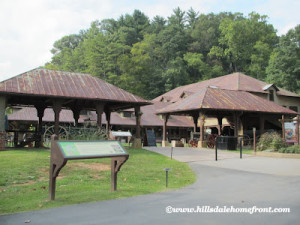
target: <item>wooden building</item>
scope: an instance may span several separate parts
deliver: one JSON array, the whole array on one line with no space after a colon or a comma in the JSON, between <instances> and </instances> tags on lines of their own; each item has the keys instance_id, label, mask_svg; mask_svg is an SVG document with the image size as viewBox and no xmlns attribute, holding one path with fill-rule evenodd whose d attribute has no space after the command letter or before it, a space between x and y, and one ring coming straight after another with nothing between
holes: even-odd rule
<instances>
[{"instance_id":1,"label":"wooden building","mask_svg":"<svg viewBox=\"0 0 300 225\"><path fill-rule=\"evenodd\" d=\"M52 108L54 113L54 130L57 135L59 131L60 113L62 109L69 109L72 111L75 123L78 123L80 112L83 110L94 110L97 115L97 124L101 129L102 125L102 114L105 113L109 129L110 117L111 113L120 110L133 108L136 116L136 140L140 143L140 120L141 118L140 107L151 103L143 99L104 81L88 74L75 73L43 69L34 69L0 83L0 150L5 147L4 141L6 136L5 125L5 114L6 106L28 106L35 107L39 119L38 126L38 135L37 139L41 140L41 136L44 112L46 108Z\"/></svg>"},{"instance_id":2,"label":"wooden building","mask_svg":"<svg viewBox=\"0 0 300 225\"><path fill-rule=\"evenodd\" d=\"M234 135L246 135L252 132L253 127L257 128L258 134L262 133L266 130L281 130L282 124L280 120L283 115L287 118L295 117L300 108L300 96L296 94L280 88L273 84L268 84L248 76L241 73L236 73L176 88L152 100L150 105L142 101L141 105L144 104L140 110L140 124L142 132L146 129L151 129L155 131L157 140L164 139L166 141L185 139L189 139L191 131L195 132L199 132L201 127L208 128L212 128L211 132L219 134ZM136 107L131 108L127 105L122 107L123 102L120 106L113 109L109 119L109 123L107 123L105 112L100 119L103 124L108 124L107 129L120 130L136 132ZM35 124L39 124L36 109L25 108L17 112L12 114L7 117L10 122L26 122ZM86 107L86 111L81 108L77 123L81 126L86 123L96 123L97 119L97 111L91 107ZM74 111L78 111L71 107L65 107L61 113L61 123L77 124L73 117ZM54 112L46 108L43 121L50 123L54 121ZM79 92L88 92L89 88L84 81L78 89ZM105 92L111 90L101 88ZM0 86L0 98L1 96L1 84ZM64 86L60 86L62 91Z\"/></svg>"}]
</instances>

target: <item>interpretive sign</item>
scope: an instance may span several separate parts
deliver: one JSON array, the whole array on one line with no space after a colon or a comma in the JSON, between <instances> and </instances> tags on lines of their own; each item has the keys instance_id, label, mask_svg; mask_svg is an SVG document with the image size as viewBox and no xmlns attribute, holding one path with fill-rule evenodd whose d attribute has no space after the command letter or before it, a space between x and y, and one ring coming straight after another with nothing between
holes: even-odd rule
<instances>
[{"instance_id":1,"label":"interpretive sign","mask_svg":"<svg viewBox=\"0 0 300 225\"><path fill-rule=\"evenodd\" d=\"M127 139L128 145L132 136L131 132L127 131L111 131L110 136L111 139L114 140L119 140L123 138L127 138Z\"/></svg>"},{"instance_id":2,"label":"interpretive sign","mask_svg":"<svg viewBox=\"0 0 300 225\"><path fill-rule=\"evenodd\" d=\"M57 141L58 144L65 158L91 157L106 156L120 155L125 154L123 155L128 155L128 154L120 144L119 142L115 141L95 141L91 142L75 141Z\"/></svg>"},{"instance_id":3,"label":"interpretive sign","mask_svg":"<svg viewBox=\"0 0 300 225\"><path fill-rule=\"evenodd\" d=\"M58 141L57 135L53 135L51 141L51 155L50 166L49 189L49 196L50 200L54 200L55 198L56 178L61 170L66 164L68 160L82 159L101 158L111 158L111 190L114 191L117 189L117 173L120 169L122 165L126 162L129 157L128 153L118 141Z\"/></svg>"},{"instance_id":4,"label":"interpretive sign","mask_svg":"<svg viewBox=\"0 0 300 225\"><path fill-rule=\"evenodd\" d=\"M285 122L284 124L285 134L285 138L287 143L296 143L297 141L296 124L296 122Z\"/></svg>"},{"instance_id":5,"label":"interpretive sign","mask_svg":"<svg viewBox=\"0 0 300 225\"><path fill-rule=\"evenodd\" d=\"M111 131L111 134L116 137L131 137L132 136L131 132L127 131L128 132L124 131Z\"/></svg>"}]
</instances>

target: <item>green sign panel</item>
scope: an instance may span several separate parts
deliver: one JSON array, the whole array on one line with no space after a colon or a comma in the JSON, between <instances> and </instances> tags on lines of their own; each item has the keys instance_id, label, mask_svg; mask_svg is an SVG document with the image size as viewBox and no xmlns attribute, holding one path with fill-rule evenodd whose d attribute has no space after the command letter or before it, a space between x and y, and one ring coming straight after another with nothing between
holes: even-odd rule
<instances>
[{"instance_id":1,"label":"green sign panel","mask_svg":"<svg viewBox=\"0 0 300 225\"><path fill-rule=\"evenodd\" d=\"M65 157L77 158L78 157L91 157L104 156L111 155L109 156L120 155L126 155L128 154L118 141L95 141L91 142L77 141L57 141L58 144L61 150Z\"/></svg>"}]
</instances>

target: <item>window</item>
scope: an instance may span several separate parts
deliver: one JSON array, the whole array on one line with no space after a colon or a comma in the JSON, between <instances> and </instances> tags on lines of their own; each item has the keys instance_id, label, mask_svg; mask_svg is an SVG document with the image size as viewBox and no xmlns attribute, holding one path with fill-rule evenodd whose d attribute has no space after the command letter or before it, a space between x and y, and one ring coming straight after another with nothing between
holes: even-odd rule
<instances>
[{"instance_id":1,"label":"window","mask_svg":"<svg viewBox=\"0 0 300 225\"><path fill-rule=\"evenodd\" d=\"M294 110L292 111L298 112L298 107L296 106L289 106L289 109Z\"/></svg>"},{"instance_id":2,"label":"window","mask_svg":"<svg viewBox=\"0 0 300 225\"><path fill-rule=\"evenodd\" d=\"M269 99L270 101L274 101L274 90L269 90Z\"/></svg>"}]
</instances>

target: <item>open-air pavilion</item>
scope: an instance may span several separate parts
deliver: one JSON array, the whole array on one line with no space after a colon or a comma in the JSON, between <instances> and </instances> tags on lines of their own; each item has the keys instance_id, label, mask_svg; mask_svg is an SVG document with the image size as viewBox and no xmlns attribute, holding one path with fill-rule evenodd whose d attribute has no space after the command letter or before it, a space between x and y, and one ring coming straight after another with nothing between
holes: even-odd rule
<instances>
[{"instance_id":1,"label":"open-air pavilion","mask_svg":"<svg viewBox=\"0 0 300 225\"><path fill-rule=\"evenodd\" d=\"M279 123L279 119L283 125L285 119L294 117L298 115L297 113L289 109L245 91L227 90L215 87L205 87L196 92L164 108L157 113L163 115L164 120L163 133L163 146L167 146L166 131L167 123L170 115L185 115L193 117L194 123L194 131L196 131L199 123L200 129L200 139L198 143L198 147L206 147L206 142L204 139L204 127L205 119L213 117L218 119L218 134L222 136L222 119L226 118L227 120L234 129L234 137L242 136L245 129L253 128L254 127L259 129L261 135L264 133L266 118L267 118L275 123Z\"/></svg>"},{"instance_id":2,"label":"open-air pavilion","mask_svg":"<svg viewBox=\"0 0 300 225\"><path fill-rule=\"evenodd\" d=\"M77 124L81 110L95 110L97 114L97 124L101 129L102 121L102 114L105 113L107 122L107 129L109 129L111 111L112 112L129 108L134 108L136 117L136 140L140 142L140 122L141 118L140 107L151 103L143 99L104 81L88 74L76 73L42 69L34 69L0 83L0 149L5 149L5 111L7 106L32 106L36 108L39 120L38 133L38 139L41 140L42 123L42 119L46 108L52 108L54 112L55 128L55 133L58 134L59 128L60 113L62 109L71 109L76 124Z\"/></svg>"}]
</instances>

